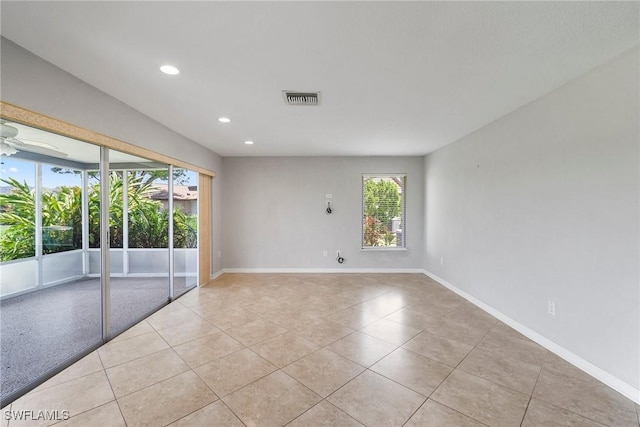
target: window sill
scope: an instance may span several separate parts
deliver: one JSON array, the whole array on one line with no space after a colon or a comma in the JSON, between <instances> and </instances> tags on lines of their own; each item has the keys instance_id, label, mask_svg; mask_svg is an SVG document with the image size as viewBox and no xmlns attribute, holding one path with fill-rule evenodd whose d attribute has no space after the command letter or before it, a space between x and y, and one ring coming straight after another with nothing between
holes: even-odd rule
<instances>
[{"instance_id":1,"label":"window sill","mask_svg":"<svg viewBox=\"0 0 640 427\"><path fill-rule=\"evenodd\" d=\"M399 252L408 251L408 248L404 247L368 247L364 248L365 247L361 248L361 251L366 252L390 251L392 252L399 251Z\"/></svg>"}]
</instances>

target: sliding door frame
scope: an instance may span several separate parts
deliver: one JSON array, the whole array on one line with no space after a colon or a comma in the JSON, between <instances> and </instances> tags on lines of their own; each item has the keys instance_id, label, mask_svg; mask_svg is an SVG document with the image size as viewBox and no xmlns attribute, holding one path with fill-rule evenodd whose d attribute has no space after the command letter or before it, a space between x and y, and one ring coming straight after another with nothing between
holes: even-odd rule
<instances>
[{"instance_id":1,"label":"sliding door frame","mask_svg":"<svg viewBox=\"0 0 640 427\"><path fill-rule=\"evenodd\" d=\"M108 178L110 172L109 151L114 150L169 165L169 204L172 208L173 178L172 173L174 167L190 170L198 173L199 192L198 209L198 282L199 287L210 281L211 267L211 180L215 176L215 172L99 133L35 112L4 102L0 100L0 119L40 129L94 145L100 147L100 165L99 169L101 177ZM0 403L2 407L28 392L71 365L113 338L111 325L110 288L109 213L109 179L101 179L100 227L101 249L101 298L102 332L101 341L81 351L46 373L35 379L28 385L1 399ZM87 171L82 171L82 225L83 274L88 271L88 218ZM36 218L36 249L39 261L37 283L40 283L42 275L42 218ZM173 241L172 232L169 247L170 274L169 289L170 300L173 300ZM41 167L38 162L36 195L35 200L37 213L41 202ZM173 209L169 223L170 231L173 231Z\"/></svg>"},{"instance_id":2,"label":"sliding door frame","mask_svg":"<svg viewBox=\"0 0 640 427\"><path fill-rule=\"evenodd\" d=\"M198 278L197 282L198 286L203 286L211 280L211 211L211 203L212 177L204 174L199 174L198 179L198 249ZM208 248L205 251L201 251L200 248Z\"/></svg>"},{"instance_id":3,"label":"sliding door frame","mask_svg":"<svg viewBox=\"0 0 640 427\"><path fill-rule=\"evenodd\" d=\"M177 167L191 170L197 172L199 177L198 224L198 286L202 286L210 280L211 274L211 180L216 176L215 172L154 151L125 142L36 112L4 102L0 100L0 117L6 120L26 125L109 149L115 150Z\"/></svg>"},{"instance_id":4,"label":"sliding door frame","mask_svg":"<svg viewBox=\"0 0 640 427\"><path fill-rule=\"evenodd\" d=\"M170 171L175 167L191 170L198 173L198 191L199 195L198 206L198 287L210 282L211 272L211 203L212 178L217 174L212 171L157 152L116 139L15 105L0 101L0 118L40 129L99 146L101 150L101 171L108 177L108 151L112 149L129 154L142 157L169 165ZM103 242L109 242L108 211L101 210L102 214L102 222L101 237ZM109 257L108 251L102 251L101 259L103 278L108 275ZM105 321L103 327L103 340L110 340L109 322ZM103 320L108 320L109 312L108 302L104 302L107 298L103 298ZM104 207L108 204L108 191L102 191L103 198L102 203ZM107 279L106 283L102 283L103 292L108 292L109 284ZM83 188L86 188L86 176L83 176ZM169 184L169 193L174 189ZM170 260L174 257L170 249ZM173 297L173 286L169 294ZM174 225L170 222L170 228ZM170 183L172 177L170 172ZM108 180L104 184L108 185ZM83 212L83 217L87 214ZM83 235L83 240L87 238Z\"/></svg>"}]
</instances>

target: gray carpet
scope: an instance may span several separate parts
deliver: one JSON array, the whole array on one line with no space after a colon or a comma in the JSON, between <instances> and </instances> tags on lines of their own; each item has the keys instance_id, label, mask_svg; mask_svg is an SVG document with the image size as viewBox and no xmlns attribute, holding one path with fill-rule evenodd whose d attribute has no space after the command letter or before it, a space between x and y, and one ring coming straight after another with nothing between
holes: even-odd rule
<instances>
[{"instance_id":1,"label":"gray carpet","mask_svg":"<svg viewBox=\"0 0 640 427\"><path fill-rule=\"evenodd\" d=\"M91 278L60 285L0 301L0 394L2 399L32 382L89 347L102 342L100 282L98 278ZM123 331L144 316L158 308L168 301L168 278L111 278L111 307L112 331L114 335ZM175 278L174 289L185 289L185 279Z\"/></svg>"}]
</instances>

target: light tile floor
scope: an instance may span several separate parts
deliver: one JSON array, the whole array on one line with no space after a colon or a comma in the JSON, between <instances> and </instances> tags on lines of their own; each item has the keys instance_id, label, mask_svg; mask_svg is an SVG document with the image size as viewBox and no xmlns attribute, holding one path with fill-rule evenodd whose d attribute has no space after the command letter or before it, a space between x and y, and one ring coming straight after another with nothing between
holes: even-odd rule
<instances>
[{"instance_id":1,"label":"light tile floor","mask_svg":"<svg viewBox=\"0 0 640 427\"><path fill-rule=\"evenodd\" d=\"M208 286L191 291L18 400L4 410L68 410L71 418L56 425L63 426L367 426L550 426L639 426L639 406L572 366L423 275L401 274L255 274L225 274ZM48 425L52 422L3 421L2 426Z\"/></svg>"}]
</instances>

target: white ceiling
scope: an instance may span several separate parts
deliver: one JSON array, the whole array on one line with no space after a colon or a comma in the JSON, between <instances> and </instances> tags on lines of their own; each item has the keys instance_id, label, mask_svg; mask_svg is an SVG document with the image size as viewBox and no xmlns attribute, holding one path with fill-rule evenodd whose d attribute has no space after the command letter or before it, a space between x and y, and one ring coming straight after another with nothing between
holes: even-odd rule
<instances>
[{"instance_id":1,"label":"white ceiling","mask_svg":"<svg viewBox=\"0 0 640 427\"><path fill-rule=\"evenodd\" d=\"M1 1L1 29L2 35L183 135L225 156L279 155L422 155L452 142L556 88L639 43L639 2L164 2L13 2ZM323 92L320 107L285 106L281 92L285 89ZM175 64L182 72L174 78L160 73L158 67L166 63ZM219 116L229 116L233 121L226 125L217 122ZM242 144L247 138L256 141L252 147Z\"/></svg>"}]
</instances>

